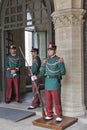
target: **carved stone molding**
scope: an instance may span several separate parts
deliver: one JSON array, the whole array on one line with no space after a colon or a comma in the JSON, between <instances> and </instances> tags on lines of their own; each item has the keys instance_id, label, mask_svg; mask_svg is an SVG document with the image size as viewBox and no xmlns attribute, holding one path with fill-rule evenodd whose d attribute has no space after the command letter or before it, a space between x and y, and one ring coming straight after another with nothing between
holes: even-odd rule
<instances>
[{"instance_id":1,"label":"carved stone molding","mask_svg":"<svg viewBox=\"0 0 87 130\"><path fill-rule=\"evenodd\" d=\"M73 26L82 25L84 21L83 17L85 13L85 10L81 9L69 9L71 10L66 10L58 11L54 12L51 16L52 16L52 20L55 28L59 27L58 28L60 27L71 26L75 25Z\"/></svg>"}]
</instances>

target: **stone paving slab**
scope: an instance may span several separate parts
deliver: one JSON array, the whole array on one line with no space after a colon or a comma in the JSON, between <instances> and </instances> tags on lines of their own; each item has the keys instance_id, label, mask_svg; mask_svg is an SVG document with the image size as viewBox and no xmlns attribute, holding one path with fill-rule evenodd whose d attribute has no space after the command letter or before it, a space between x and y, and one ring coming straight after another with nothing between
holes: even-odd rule
<instances>
[{"instance_id":1,"label":"stone paving slab","mask_svg":"<svg viewBox=\"0 0 87 130\"><path fill-rule=\"evenodd\" d=\"M0 130L51 130L51 129L35 126L32 124L33 121L41 117L41 108L38 108L33 110L33 111L36 112L36 115L31 117L32 118L28 118L24 120L17 122L13 122L8 120L0 119ZM30 111L26 108L28 108L31 102L30 102L32 98L30 98L30 101L28 97L27 98L25 97L27 101L28 102L24 101L24 102L20 104L15 102L11 102L10 104L2 103L0 101L0 107L13 108L23 110ZM77 117L78 118L78 122L69 127L63 130L87 130L87 113L85 116ZM30 97L30 94L29 95Z\"/></svg>"},{"instance_id":2,"label":"stone paving slab","mask_svg":"<svg viewBox=\"0 0 87 130\"><path fill-rule=\"evenodd\" d=\"M3 119L11 120L17 122L26 118L28 118L35 115L37 113L30 111L20 110L11 108L1 107L0 108L0 118L5 118Z\"/></svg>"}]
</instances>

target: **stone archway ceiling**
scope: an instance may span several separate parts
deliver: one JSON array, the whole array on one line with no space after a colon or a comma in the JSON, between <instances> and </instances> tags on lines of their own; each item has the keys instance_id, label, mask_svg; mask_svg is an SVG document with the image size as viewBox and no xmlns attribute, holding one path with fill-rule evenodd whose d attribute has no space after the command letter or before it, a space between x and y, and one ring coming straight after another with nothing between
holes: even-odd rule
<instances>
[{"instance_id":1,"label":"stone archway ceiling","mask_svg":"<svg viewBox=\"0 0 87 130\"><path fill-rule=\"evenodd\" d=\"M50 0L5 0L3 4L2 13L1 11L2 16L1 16L2 21L1 24L2 22L2 27L4 30L8 30L25 27L35 26L35 28L47 30L47 29L51 23L51 8L50 3L51 5L50 1L51 2ZM29 12L31 16L31 19L28 19L27 16Z\"/></svg>"}]
</instances>

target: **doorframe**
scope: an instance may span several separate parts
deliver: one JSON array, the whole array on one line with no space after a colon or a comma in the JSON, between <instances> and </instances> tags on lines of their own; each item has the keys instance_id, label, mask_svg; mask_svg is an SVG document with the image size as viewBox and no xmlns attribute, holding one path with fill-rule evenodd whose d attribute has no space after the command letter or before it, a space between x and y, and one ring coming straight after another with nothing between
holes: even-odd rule
<instances>
[{"instance_id":1,"label":"doorframe","mask_svg":"<svg viewBox=\"0 0 87 130\"><path fill-rule=\"evenodd\" d=\"M22 11L23 15L23 22L22 20L23 24L21 27L14 27L10 28L12 27L6 29L5 26L5 18L4 20L6 8L9 0L5 0L3 4L3 5L1 13L1 30L2 28L1 33L2 40L1 45L1 52L2 56L1 54L2 62L2 78L1 76L2 82L2 101L5 101L6 99L6 83L5 68L5 57L6 55L5 48L6 50L5 45L5 31L10 30L18 29L23 28L25 28L25 26L27 22L25 18L26 18L25 13L28 13L24 11L26 11L25 6L26 5L24 0L22 0L23 4L22 2L23 9L23 13ZM47 0L45 0L46 4L49 9L48 8L47 13L48 21L50 21L49 26L49 30L50 36L49 34L49 39L52 40L52 26L51 15L50 17L51 13L51 7L49 3L51 3Z\"/></svg>"},{"instance_id":2,"label":"doorframe","mask_svg":"<svg viewBox=\"0 0 87 130\"><path fill-rule=\"evenodd\" d=\"M1 52L2 56L1 54L2 62L2 78L1 76L2 82L2 101L6 101L5 100L6 95L5 97L6 94L6 90L5 92L6 88L6 84L5 71L5 46L4 42L5 44L4 39L4 30L2 30L1 33L2 40L1 44L2 48L1 46Z\"/></svg>"}]
</instances>

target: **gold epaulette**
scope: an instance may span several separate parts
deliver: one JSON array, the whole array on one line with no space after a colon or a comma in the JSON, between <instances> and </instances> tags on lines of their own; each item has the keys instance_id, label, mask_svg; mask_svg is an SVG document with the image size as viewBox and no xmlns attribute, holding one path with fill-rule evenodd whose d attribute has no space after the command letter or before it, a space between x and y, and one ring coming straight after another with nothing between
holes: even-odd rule
<instances>
[{"instance_id":1,"label":"gold epaulette","mask_svg":"<svg viewBox=\"0 0 87 130\"><path fill-rule=\"evenodd\" d=\"M64 62L64 59L61 57L57 56L60 62Z\"/></svg>"}]
</instances>

